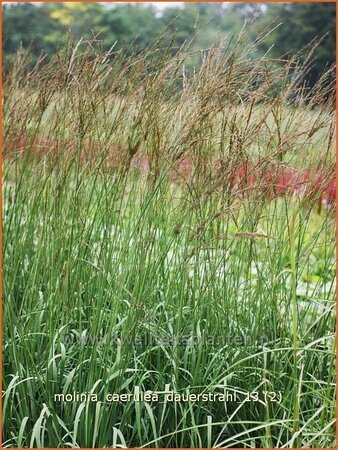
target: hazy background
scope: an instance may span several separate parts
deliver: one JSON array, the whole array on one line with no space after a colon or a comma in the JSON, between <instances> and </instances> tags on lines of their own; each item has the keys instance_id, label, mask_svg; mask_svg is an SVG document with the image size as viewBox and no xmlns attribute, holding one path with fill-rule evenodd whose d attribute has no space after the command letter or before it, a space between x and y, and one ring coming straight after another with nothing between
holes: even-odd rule
<instances>
[{"instance_id":1,"label":"hazy background","mask_svg":"<svg viewBox=\"0 0 338 450\"><path fill-rule=\"evenodd\" d=\"M161 3L157 2L137 3L44 3L36 4L28 3L3 4L3 45L5 60L12 57L20 45L27 48L31 45L33 63L41 53L47 53L50 58L68 40L70 35L75 39L83 38L101 40L104 49L109 49L114 43L116 49L123 47L129 48L130 52L139 50L149 45L158 35L166 30L166 39L173 53L187 40L197 33L193 46L197 49L207 48L228 34L238 33L246 22L256 17L255 25L245 38L249 41L255 39L261 31L282 24L274 30L260 47L258 51L262 53L270 49L270 56L276 57L293 55L316 37L324 37L314 54L314 59L308 80L313 84L324 69L335 61L335 3L269 3L265 4L243 3Z\"/></svg>"}]
</instances>

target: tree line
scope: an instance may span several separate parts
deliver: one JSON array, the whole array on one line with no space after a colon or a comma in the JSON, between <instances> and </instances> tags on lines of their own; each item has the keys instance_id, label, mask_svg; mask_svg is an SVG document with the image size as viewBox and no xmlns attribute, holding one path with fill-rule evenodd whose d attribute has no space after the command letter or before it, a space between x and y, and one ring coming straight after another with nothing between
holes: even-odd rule
<instances>
[{"instance_id":1,"label":"tree line","mask_svg":"<svg viewBox=\"0 0 338 450\"><path fill-rule=\"evenodd\" d=\"M335 62L335 3L267 3L263 4L245 3L183 3L179 6L172 6L159 11L154 5L129 3L77 3L73 2L32 4L27 2L3 5L3 49L5 60L10 60L20 46L30 48L33 65L42 53L50 57L62 47L70 38L76 40L82 38L100 42L105 51L113 47L117 50L122 47L131 52L146 48L162 33L164 41L174 53L186 42L193 38L193 48L198 49L206 49L226 35L238 34L245 23L255 18L254 24L245 37L246 41L254 41L262 30L271 31L258 49L259 53L269 52L270 56L277 58L288 58L317 39L311 67L308 73L308 80L312 85L325 69Z\"/></svg>"}]
</instances>

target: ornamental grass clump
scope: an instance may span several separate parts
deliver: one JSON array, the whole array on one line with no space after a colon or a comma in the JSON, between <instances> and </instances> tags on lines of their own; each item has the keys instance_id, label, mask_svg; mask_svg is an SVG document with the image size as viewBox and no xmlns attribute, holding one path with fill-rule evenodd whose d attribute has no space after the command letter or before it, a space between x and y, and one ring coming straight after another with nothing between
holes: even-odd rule
<instances>
[{"instance_id":1,"label":"ornamental grass clump","mask_svg":"<svg viewBox=\"0 0 338 450\"><path fill-rule=\"evenodd\" d=\"M4 295L3 310L3 413L4 447L230 447L334 447L335 408L335 315L334 191L335 133L333 69L329 69L312 89L306 85L303 76L307 69L295 59L280 61L258 56L257 49L263 36L244 49L242 35L237 41L223 42L197 55L187 43L175 53L161 46L161 38L149 48L132 54L112 49L106 54L94 43L83 41L67 46L47 62L43 58L31 68L28 54L21 50L4 76L3 97L4 188L3 217ZM201 64L193 70L188 62L198 56Z\"/></svg>"}]
</instances>

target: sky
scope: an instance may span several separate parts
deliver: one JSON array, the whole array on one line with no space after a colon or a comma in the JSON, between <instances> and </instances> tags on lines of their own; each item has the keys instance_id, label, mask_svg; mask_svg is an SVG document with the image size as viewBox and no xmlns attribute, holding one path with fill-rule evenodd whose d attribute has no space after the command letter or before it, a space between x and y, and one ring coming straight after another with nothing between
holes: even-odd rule
<instances>
[{"instance_id":1,"label":"sky","mask_svg":"<svg viewBox=\"0 0 338 450\"><path fill-rule=\"evenodd\" d=\"M154 2L128 2L122 1L120 2L97 2L100 3L120 4L123 3L142 3L146 5L153 5L160 11L166 8L171 7L179 7L179 6L184 4L184 2L164 2L160 1ZM5 1L1 3L4 4L8 4L19 3L17 2L5 2ZM40 4L44 2L42 2L34 2L34 4Z\"/></svg>"},{"instance_id":2,"label":"sky","mask_svg":"<svg viewBox=\"0 0 338 450\"><path fill-rule=\"evenodd\" d=\"M185 2L142 2L145 4L151 4L155 6L159 9L164 9L171 6L178 6ZM1 3L6 4L16 3L18 2L3 2ZM136 2L123 2L126 3L136 3ZM37 4L43 3L41 2L34 2ZM114 2L109 2L112 3L116 3Z\"/></svg>"},{"instance_id":3,"label":"sky","mask_svg":"<svg viewBox=\"0 0 338 450\"><path fill-rule=\"evenodd\" d=\"M152 4L158 8L159 9L163 9L172 6L177 6L182 5L183 2L143 2L146 4Z\"/></svg>"}]
</instances>

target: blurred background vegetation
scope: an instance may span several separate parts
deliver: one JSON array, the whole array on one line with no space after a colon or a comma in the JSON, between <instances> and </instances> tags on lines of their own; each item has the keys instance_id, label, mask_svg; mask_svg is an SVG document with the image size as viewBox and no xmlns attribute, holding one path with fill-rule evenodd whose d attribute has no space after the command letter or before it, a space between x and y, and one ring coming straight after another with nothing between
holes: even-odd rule
<instances>
[{"instance_id":1,"label":"blurred background vegetation","mask_svg":"<svg viewBox=\"0 0 338 450\"><path fill-rule=\"evenodd\" d=\"M199 50L207 48L226 36L240 32L245 23L255 18L255 24L244 38L252 41L264 30L273 30L260 46L258 51L262 53L269 51L270 57L289 57L309 45L316 38L321 39L314 51L311 69L307 75L309 84L314 84L322 72L335 61L335 3L266 3L262 4L244 3L175 3L168 8L155 3L86 3L82 2L44 3L37 4L25 3L3 4L3 46L5 62L10 60L20 46L31 49L33 65L41 54L46 54L48 59L71 38L77 40L81 38L100 41L105 51L115 45L116 50L123 47L131 53L148 47L161 33L173 53L185 42L195 36L192 47ZM198 64L198 61L191 61L192 66Z\"/></svg>"}]
</instances>

